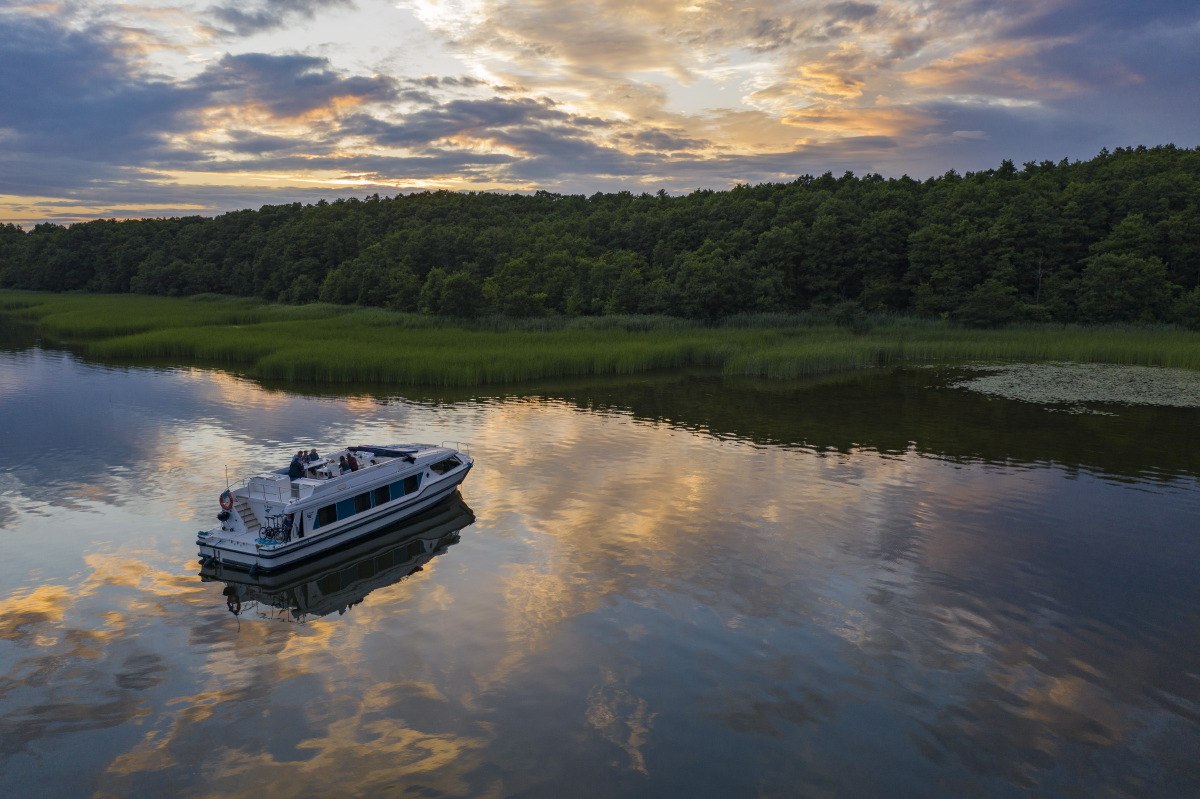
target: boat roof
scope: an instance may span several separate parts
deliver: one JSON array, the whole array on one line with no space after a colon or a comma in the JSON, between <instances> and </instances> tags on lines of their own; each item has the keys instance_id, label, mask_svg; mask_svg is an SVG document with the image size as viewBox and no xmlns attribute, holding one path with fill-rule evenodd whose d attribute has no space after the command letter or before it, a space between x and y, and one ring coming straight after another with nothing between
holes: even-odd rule
<instances>
[{"instance_id":1,"label":"boat roof","mask_svg":"<svg viewBox=\"0 0 1200 799\"><path fill-rule=\"evenodd\" d=\"M390 458L400 458L415 463L418 458L427 460L442 453L459 454L461 451L444 445L417 443L404 443L384 445L363 445L349 446L324 456L324 460L331 460L343 454L358 453L369 453L377 457ZM268 474L287 475L290 467L286 466L258 473L259 476Z\"/></svg>"}]
</instances>

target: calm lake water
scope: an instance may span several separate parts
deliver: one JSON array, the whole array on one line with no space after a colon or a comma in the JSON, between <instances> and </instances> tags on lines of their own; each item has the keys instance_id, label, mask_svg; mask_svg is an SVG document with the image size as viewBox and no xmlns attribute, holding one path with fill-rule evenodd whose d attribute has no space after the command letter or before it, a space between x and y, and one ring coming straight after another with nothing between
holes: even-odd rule
<instances>
[{"instance_id":1,"label":"calm lake water","mask_svg":"<svg viewBox=\"0 0 1200 799\"><path fill-rule=\"evenodd\" d=\"M947 796L1175 797L1200 796L1200 410L1110 406L1083 415L950 387L963 370L908 370L781 385L699 375L566 383L523 391L401 396L367 389L339 394L271 387L210 370L102 367L32 348L0 356L0 796ZM285 465L296 448L409 441L467 441L477 463L455 504L278 586L201 579L194 532L212 526L226 477Z\"/></svg>"}]
</instances>

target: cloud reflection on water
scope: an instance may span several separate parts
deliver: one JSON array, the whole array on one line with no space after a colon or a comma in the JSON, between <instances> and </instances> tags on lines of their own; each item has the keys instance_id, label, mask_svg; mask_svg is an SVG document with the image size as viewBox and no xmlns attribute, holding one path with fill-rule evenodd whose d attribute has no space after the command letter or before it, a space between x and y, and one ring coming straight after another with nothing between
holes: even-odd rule
<instances>
[{"instance_id":1,"label":"cloud reflection on water","mask_svg":"<svg viewBox=\"0 0 1200 799\"><path fill-rule=\"evenodd\" d=\"M1065 468L922 457L919 452L788 448L694 432L628 412L583 410L578 403L537 398L437 404L271 394L235 378L198 372L109 372L68 360L47 363L53 379L31 384L26 401L62 392L80 375L142 403L130 426L100 425L80 447L110 456L84 482L127 498L120 506L87 499L102 523L138 518L137 532L104 540L65 504L46 504L48 522L69 526L81 569L25 575L0 600L0 752L7 761L0 787L20 786L48 759L87 743L75 777L58 775L58 787L114 794L259 792L376 794L403 787L463 796L563 792L595 774L599 793L767 793L795 785L849 795L894 793L919 782L951 794L1108 789L1114 795L1185 794L1200 778L1179 752L1196 738L1195 640L1200 636L1196 546L1185 533L1200 501L1189 481L1119 483ZM479 520L446 557L431 560L417 578L379 588L345 614L298 625L229 616L219 585L198 582L188 536L212 502L192 497L221 481L202 461L267 459L302 435L341 440L409 438L433 431L469 439L478 464L463 490ZM2 485L22 505L46 489L23 475ZM35 528L23 514L9 534L19 548L34 548ZM61 487L73 476L61 462L39 473ZM152 477L155 487L139 495L132 484Z\"/></svg>"}]
</instances>

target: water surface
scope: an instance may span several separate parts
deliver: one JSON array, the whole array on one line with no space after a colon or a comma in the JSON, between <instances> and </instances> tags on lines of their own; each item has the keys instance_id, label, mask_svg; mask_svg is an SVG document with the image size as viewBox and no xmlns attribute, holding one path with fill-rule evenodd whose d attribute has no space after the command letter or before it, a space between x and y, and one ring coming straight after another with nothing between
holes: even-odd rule
<instances>
[{"instance_id":1,"label":"water surface","mask_svg":"<svg viewBox=\"0 0 1200 799\"><path fill-rule=\"evenodd\" d=\"M86 364L67 354L30 349L0 353L0 547L0 794L11 796L515 796L1183 796L1200 794L1200 502L1200 410L1107 404L1102 414L1079 414L954 388L963 370L875 372L788 385L696 375L563 383L502 392L396 396L376 390L285 390L206 370L115 368ZM408 440L469 442L477 463L456 504L279 584L256 586L199 573L193 534L212 523L225 477L284 465L297 448Z\"/></svg>"}]
</instances>

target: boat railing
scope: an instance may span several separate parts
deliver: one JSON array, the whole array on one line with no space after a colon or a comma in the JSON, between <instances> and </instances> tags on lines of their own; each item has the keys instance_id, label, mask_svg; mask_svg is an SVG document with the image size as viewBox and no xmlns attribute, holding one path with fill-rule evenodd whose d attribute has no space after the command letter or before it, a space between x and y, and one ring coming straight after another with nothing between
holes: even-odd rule
<instances>
[{"instance_id":1,"label":"boat railing","mask_svg":"<svg viewBox=\"0 0 1200 799\"><path fill-rule=\"evenodd\" d=\"M470 454L470 444L466 442L450 441L441 441L440 446L444 448L455 449L469 456Z\"/></svg>"},{"instance_id":2,"label":"boat railing","mask_svg":"<svg viewBox=\"0 0 1200 799\"><path fill-rule=\"evenodd\" d=\"M262 481L250 486L255 477L244 478L239 481L241 487L245 488L247 497L253 496L264 500L273 499L285 503L296 496L296 486L292 483L277 483L270 487ZM285 490L285 485L290 487Z\"/></svg>"}]
</instances>

